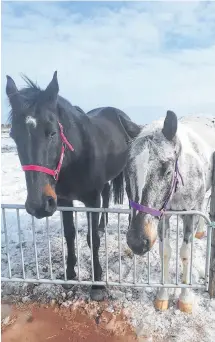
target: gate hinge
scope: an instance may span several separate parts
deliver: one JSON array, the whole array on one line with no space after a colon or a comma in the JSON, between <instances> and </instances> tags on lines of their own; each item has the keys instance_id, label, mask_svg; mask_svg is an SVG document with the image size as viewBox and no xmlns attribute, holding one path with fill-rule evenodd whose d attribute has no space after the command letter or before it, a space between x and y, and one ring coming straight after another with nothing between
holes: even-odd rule
<instances>
[{"instance_id":1,"label":"gate hinge","mask_svg":"<svg viewBox=\"0 0 215 342\"><path fill-rule=\"evenodd\" d=\"M208 225L209 227L215 229L215 221L213 221L209 224Z\"/></svg>"}]
</instances>

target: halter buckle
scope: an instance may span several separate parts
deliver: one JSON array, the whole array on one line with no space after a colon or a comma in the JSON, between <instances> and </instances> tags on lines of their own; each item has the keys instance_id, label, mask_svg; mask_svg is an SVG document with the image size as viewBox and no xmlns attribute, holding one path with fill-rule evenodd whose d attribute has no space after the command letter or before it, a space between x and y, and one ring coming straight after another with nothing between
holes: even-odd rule
<instances>
[{"instance_id":1,"label":"halter buckle","mask_svg":"<svg viewBox=\"0 0 215 342\"><path fill-rule=\"evenodd\" d=\"M59 172L60 171L56 170L54 172L54 176L53 177L56 182L58 180Z\"/></svg>"},{"instance_id":2,"label":"halter buckle","mask_svg":"<svg viewBox=\"0 0 215 342\"><path fill-rule=\"evenodd\" d=\"M164 208L160 210L161 214L160 215L159 220L161 220L166 210L164 209L166 208Z\"/></svg>"}]
</instances>

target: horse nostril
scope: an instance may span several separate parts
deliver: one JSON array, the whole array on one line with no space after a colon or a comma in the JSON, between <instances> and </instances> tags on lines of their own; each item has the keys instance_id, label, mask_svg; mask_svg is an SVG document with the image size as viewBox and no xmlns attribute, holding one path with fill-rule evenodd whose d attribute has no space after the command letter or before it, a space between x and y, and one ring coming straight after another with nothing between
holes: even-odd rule
<instances>
[{"instance_id":1,"label":"horse nostril","mask_svg":"<svg viewBox=\"0 0 215 342\"><path fill-rule=\"evenodd\" d=\"M150 249L150 243L149 239L140 234L137 229L129 229L127 232L126 239L127 237L127 243L129 247L133 252L134 254L139 255L143 255L149 251Z\"/></svg>"},{"instance_id":2,"label":"horse nostril","mask_svg":"<svg viewBox=\"0 0 215 342\"><path fill-rule=\"evenodd\" d=\"M51 212L55 209L56 205L55 199L53 197L49 196L48 195L45 199L45 211L50 212Z\"/></svg>"}]
</instances>

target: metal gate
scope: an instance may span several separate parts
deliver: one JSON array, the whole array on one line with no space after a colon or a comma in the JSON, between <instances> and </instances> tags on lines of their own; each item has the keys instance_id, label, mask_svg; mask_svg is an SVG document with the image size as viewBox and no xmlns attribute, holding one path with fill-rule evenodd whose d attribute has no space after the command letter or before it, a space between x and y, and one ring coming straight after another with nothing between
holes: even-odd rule
<instances>
[{"instance_id":1,"label":"metal gate","mask_svg":"<svg viewBox=\"0 0 215 342\"><path fill-rule=\"evenodd\" d=\"M123 228L121 222L121 218L124 214L128 217L132 210L128 209L116 209L69 207L59 207L58 212L61 220L56 222L60 226L59 239L61 240L63 272L63 279L56 279L53 270L53 262L54 256L52 250L50 235L50 223L53 218L45 218L45 231L42 236L41 241L47 241L47 255L45 255L48 261L47 269L46 273L50 274L46 278L41 276L38 261L40 254L38 247L35 219L31 217L31 224L29 229L32 230L32 243L35 266L35 271L33 276L28 275L28 269L26 270L24 251L25 247L22 239L23 225L21 224L20 211L25 210L24 205L8 204L2 204L2 234L4 242L2 245L3 254L5 258L5 266L7 263L7 272L4 270L0 281L9 282L22 282L33 283L56 284L71 284L90 285L94 284L127 287L159 287L180 288L184 287L203 288L208 291L211 241L211 227L209 218L201 212L195 211L179 212L171 212L176 218L176 227L173 241L175 245L176 257L174 277L174 281L170 283L164 283L164 271L163 262L160 263L160 257L155 261L160 264L161 272L161 281L153 281L154 273L157 272L153 265L158 254L152 255L154 251L150 251L146 256L138 257L129 252L129 248L122 250L122 234L125 238L125 232L127 227ZM179 229L179 215L198 215L204 218L207 228L207 236L203 279L201 283L193 281L193 258L194 240L192 237L191 249L190 284L182 284L179 279L179 240L180 236ZM93 254L88 247L85 249L80 246L80 237L81 231L78 225L78 213L89 213L96 212L109 214L109 218L115 215L115 220L111 229L106 226L103 238L104 240L103 271L103 280L98 282L94 280L93 265ZM66 251L64 237L62 215L63 211L73 211L76 234L77 280L66 280ZM20 253L20 261L17 260L17 253L15 253L16 262L22 274L18 277L15 270L15 276L11 265L13 262L13 250L10 246L11 237L10 235L12 224L9 225L6 217L9 211L16 215L16 231L18 242L15 247ZM89 253L90 259L86 267L91 269L86 280L81 275L81 268L80 253ZM118 257L118 261L116 264L114 276L110 275L110 260L109 255L111 253ZM142 266L144 259L144 267L145 277L142 282L137 279L141 272L137 270L137 258L142 258L140 262ZM132 279L125 276L123 270L124 265L122 261L128 258L130 267L132 274ZM114 234L115 249L109 246L110 234ZM92 245L92 224L90 230L90 239ZM167 211L165 215L169 215ZM30 259L30 263L34 262Z\"/></svg>"}]
</instances>

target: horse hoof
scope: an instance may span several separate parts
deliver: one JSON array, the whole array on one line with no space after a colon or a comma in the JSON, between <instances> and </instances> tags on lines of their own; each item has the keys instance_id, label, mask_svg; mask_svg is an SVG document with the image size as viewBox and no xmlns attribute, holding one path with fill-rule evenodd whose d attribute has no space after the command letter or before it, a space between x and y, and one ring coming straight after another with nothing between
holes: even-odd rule
<instances>
[{"instance_id":1,"label":"horse hoof","mask_svg":"<svg viewBox=\"0 0 215 342\"><path fill-rule=\"evenodd\" d=\"M188 313L192 313L192 303L187 303L180 300L178 300L178 309L183 312Z\"/></svg>"},{"instance_id":2,"label":"horse hoof","mask_svg":"<svg viewBox=\"0 0 215 342\"><path fill-rule=\"evenodd\" d=\"M65 290L69 290L75 285L73 284L62 284L62 286Z\"/></svg>"},{"instance_id":3,"label":"horse hoof","mask_svg":"<svg viewBox=\"0 0 215 342\"><path fill-rule=\"evenodd\" d=\"M69 272L69 270L67 274L67 278L68 282L70 280L74 280L76 277L76 273L73 271ZM65 290L69 290L75 285L73 284L62 284L62 286ZM64 274L61 274L60 277L61 280L65 280L65 278Z\"/></svg>"},{"instance_id":4,"label":"horse hoof","mask_svg":"<svg viewBox=\"0 0 215 342\"><path fill-rule=\"evenodd\" d=\"M96 301L103 301L105 299L106 295L106 291L105 287L101 288L94 288L92 287L90 291L90 294L91 300Z\"/></svg>"},{"instance_id":5,"label":"horse hoof","mask_svg":"<svg viewBox=\"0 0 215 342\"><path fill-rule=\"evenodd\" d=\"M196 232L195 237L195 238L200 239L204 238L205 236L205 232Z\"/></svg>"},{"instance_id":6,"label":"horse hoof","mask_svg":"<svg viewBox=\"0 0 215 342\"><path fill-rule=\"evenodd\" d=\"M166 311L168 308L168 300L164 300L156 299L154 305L157 310L162 311Z\"/></svg>"}]
</instances>

